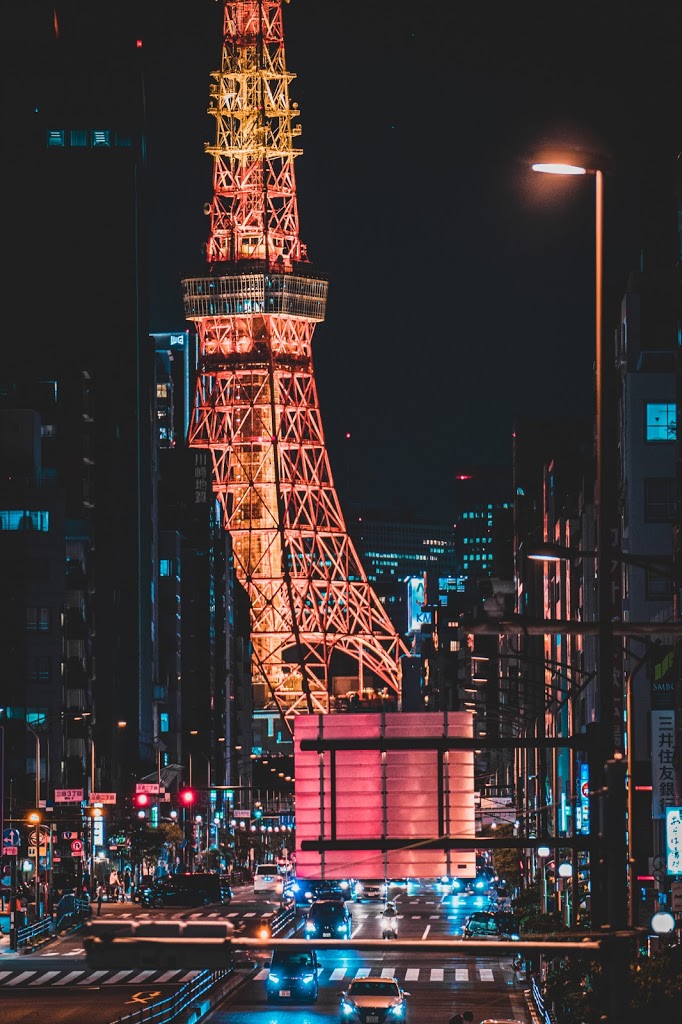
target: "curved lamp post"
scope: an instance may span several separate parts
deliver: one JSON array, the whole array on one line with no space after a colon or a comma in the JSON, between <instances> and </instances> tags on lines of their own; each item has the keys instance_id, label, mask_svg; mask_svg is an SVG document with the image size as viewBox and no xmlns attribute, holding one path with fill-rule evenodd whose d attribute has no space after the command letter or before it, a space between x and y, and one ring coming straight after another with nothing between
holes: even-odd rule
<instances>
[{"instance_id":1,"label":"curved lamp post","mask_svg":"<svg viewBox=\"0 0 682 1024\"><path fill-rule=\"evenodd\" d=\"M595 414L596 457L595 494L598 640L597 669L599 720L599 753L595 751L594 764L600 775L600 783L609 793L609 822L601 855L591 859L594 925L609 924L613 927L624 927L627 887L625 872L625 777L623 733L623 680L615 662L612 624L613 604L611 581L611 535L614 495L608 472L608 456L613 414L606 416L610 391L607 379L608 351L604 343L603 316L604 158L565 150L542 153L531 165L535 172L562 175L594 175L595 183L595 377L596 406ZM604 856L608 845L608 858ZM610 862L606 872L606 859Z\"/></svg>"}]
</instances>

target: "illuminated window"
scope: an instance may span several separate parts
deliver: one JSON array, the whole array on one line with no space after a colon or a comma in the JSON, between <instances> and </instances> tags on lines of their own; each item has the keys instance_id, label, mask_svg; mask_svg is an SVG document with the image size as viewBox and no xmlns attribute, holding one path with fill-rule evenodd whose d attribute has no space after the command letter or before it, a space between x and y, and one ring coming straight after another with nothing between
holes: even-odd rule
<instances>
[{"instance_id":1,"label":"illuminated window","mask_svg":"<svg viewBox=\"0 0 682 1024\"><path fill-rule=\"evenodd\" d=\"M675 403L662 403L646 402L646 417L645 438L646 442L656 443L667 442L674 442L677 437L677 420Z\"/></svg>"},{"instance_id":2,"label":"illuminated window","mask_svg":"<svg viewBox=\"0 0 682 1024\"><path fill-rule=\"evenodd\" d=\"M15 530L26 530L47 532L49 528L49 513L45 511L23 510L0 510L0 529L12 531Z\"/></svg>"},{"instance_id":3,"label":"illuminated window","mask_svg":"<svg viewBox=\"0 0 682 1024\"><path fill-rule=\"evenodd\" d=\"M159 728L161 733L169 733L169 717L168 713L161 713L159 717Z\"/></svg>"},{"instance_id":4,"label":"illuminated window","mask_svg":"<svg viewBox=\"0 0 682 1024\"><path fill-rule=\"evenodd\" d=\"M157 398L166 398L168 395L168 385L165 383L157 383L156 390Z\"/></svg>"}]
</instances>

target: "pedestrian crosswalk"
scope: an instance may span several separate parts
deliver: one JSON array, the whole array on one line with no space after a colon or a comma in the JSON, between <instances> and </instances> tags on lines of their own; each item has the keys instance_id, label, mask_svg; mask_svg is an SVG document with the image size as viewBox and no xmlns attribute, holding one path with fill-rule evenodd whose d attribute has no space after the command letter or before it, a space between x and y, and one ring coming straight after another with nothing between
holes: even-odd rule
<instances>
[{"instance_id":1,"label":"pedestrian crosswalk","mask_svg":"<svg viewBox=\"0 0 682 1024\"><path fill-rule=\"evenodd\" d=\"M502 968L497 969L472 967L445 968L441 967L414 968L398 969L391 967L373 969L367 968L349 969L345 967L339 967L329 971L322 968L317 969L320 985L326 981L333 982L349 981L379 974L382 978L393 978L400 983L412 983L421 982L442 983L448 980L456 983L497 982L508 982L508 970L505 974ZM255 976L255 981L263 981L268 977L269 969L264 967Z\"/></svg>"},{"instance_id":2,"label":"pedestrian crosswalk","mask_svg":"<svg viewBox=\"0 0 682 1024\"><path fill-rule=\"evenodd\" d=\"M185 984L203 971L178 969L168 970L90 970L86 969L42 970L37 969L15 970L0 970L0 988L26 987L35 989L49 987L106 987L118 985L142 985ZM320 983L348 982L355 979L378 975L384 978L395 978L400 984L415 983L461 984L466 983L508 983L511 965L500 964L494 967L456 966L448 964L444 967L414 967L410 968L385 966L355 968L341 967L317 969ZM255 976L255 981L265 981L270 970L264 967Z\"/></svg>"}]
</instances>

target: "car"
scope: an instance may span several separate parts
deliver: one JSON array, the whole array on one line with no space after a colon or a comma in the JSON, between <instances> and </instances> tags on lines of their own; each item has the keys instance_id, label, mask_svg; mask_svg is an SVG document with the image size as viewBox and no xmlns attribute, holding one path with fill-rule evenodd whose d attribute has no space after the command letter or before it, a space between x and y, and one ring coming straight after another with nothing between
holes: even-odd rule
<instances>
[{"instance_id":1,"label":"car","mask_svg":"<svg viewBox=\"0 0 682 1024\"><path fill-rule=\"evenodd\" d=\"M297 905L304 908L310 906L315 899L322 898L334 898L348 900L352 898L352 894L349 882L345 880L300 879L296 878L287 883L285 889L294 894Z\"/></svg>"},{"instance_id":2,"label":"car","mask_svg":"<svg viewBox=\"0 0 682 1024\"><path fill-rule=\"evenodd\" d=\"M276 864L261 864L256 867L253 878L254 892L271 892L280 895L283 893L284 885L284 880L282 875L278 872Z\"/></svg>"},{"instance_id":3,"label":"car","mask_svg":"<svg viewBox=\"0 0 682 1024\"><path fill-rule=\"evenodd\" d=\"M354 979L342 994L340 1008L342 1021L360 1022L360 1024L388 1024L395 1021L406 1021L407 1005L406 998L410 993L401 989L396 980L377 977L368 977L360 979Z\"/></svg>"},{"instance_id":4,"label":"car","mask_svg":"<svg viewBox=\"0 0 682 1024\"><path fill-rule=\"evenodd\" d=\"M268 1001L273 1002L284 1000L316 1002L318 997L318 979L319 967L315 949L287 952L280 950L273 951L266 981L266 989Z\"/></svg>"},{"instance_id":5,"label":"car","mask_svg":"<svg viewBox=\"0 0 682 1024\"><path fill-rule=\"evenodd\" d=\"M304 929L306 938L350 938L352 933L352 918L350 910L344 900L324 899L317 899L310 906Z\"/></svg>"},{"instance_id":6,"label":"car","mask_svg":"<svg viewBox=\"0 0 682 1024\"><path fill-rule=\"evenodd\" d=\"M356 881L353 891L354 898L356 902L371 901L385 901L388 896L389 888L388 884L385 880L377 879L361 880Z\"/></svg>"},{"instance_id":7,"label":"car","mask_svg":"<svg viewBox=\"0 0 682 1024\"><path fill-rule=\"evenodd\" d=\"M197 872L195 873L177 873L165 879L158 880L143 888L140 893L140 901L143 906L157 908L170 906L189 907L229 902L232 895L232 889L223 883L219 875L212 873Z\"/></svg>"},{"instance_id":8,"label":"car","mask_svg":"<svg viewBox=\"0 0 682 1024\"><path fill-rule=\"evenodd\" d=\"M476 911L468 916L465 920L462 932L463 939L490 940L519 940L520 936L518 920L511 914L506 912Z\"/></svg>"}]
</instances>

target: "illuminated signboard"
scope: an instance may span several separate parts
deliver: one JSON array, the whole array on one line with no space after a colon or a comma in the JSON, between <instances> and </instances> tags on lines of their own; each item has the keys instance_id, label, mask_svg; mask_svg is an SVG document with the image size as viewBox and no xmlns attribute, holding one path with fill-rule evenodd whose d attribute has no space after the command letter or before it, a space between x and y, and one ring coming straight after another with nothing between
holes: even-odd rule
<instances>
[{"instance_id":1,"label":"illuminated signboard","mask_svg":"<svg viewBox=\"0 0 682 1024\"><path fill-rule=\"evenodd\" d=\"M389 749L363 748L322 753L301 749L302 740L375 740L384 738L438 740L444 736L472 738L474 718L467 712L389 712L336 715L300 714L294 717L295 785L297 869L298 877L314 879L436 877L446 874L474 878L476 873L475 848L469 851L423 848L417 839L445 835L475 840L473 750L451 750L440 760L436 749ZM322 851L302 850L303 842L326 840L372 840L384 837L401 841L396 849L334 850Z\"/></svg>"},{"instance_id":2,"label":"illuminated signboard","mask_svg":"<svg viewBox=\"0 0 682 1024\"><path fill-rule=\"evenodd\" d=\"M408 632L419 633L422 624L431 624L431 613L424 610L425 596L425 589L424 576L408 578L407 585L408 594L407 599Z\"/></svg>"},{"instance_id":3,"label":"illuminated signboard","mask_svg":"<svg viewBox=\"0 0 682 1024\"><path fill-rule=\"evenodd\" d=\"M666 825L665 829L666 843L666 870L668 875L682 875L682 807L667 807L666 812Z\"/></svg>"},{"instance_id":4,"label":"illuminated signboard","mask_svg":"<svg viewBox=\"0 0 682 1024\"><path fill-rule=\"evenodd\" d=\"M675 804L675 712L671 710L652 710L651 715L652 741L652 818L657 819L665 818L667 808Z\"/></svg>"}]
</instances>

